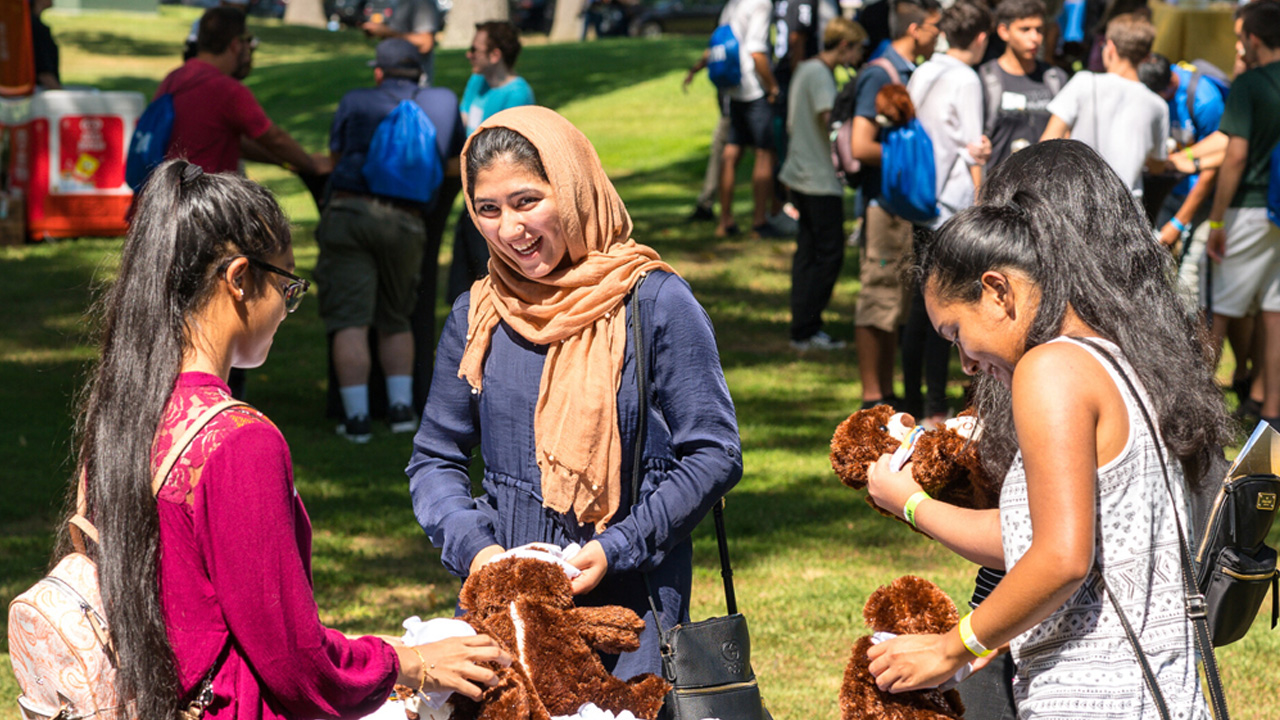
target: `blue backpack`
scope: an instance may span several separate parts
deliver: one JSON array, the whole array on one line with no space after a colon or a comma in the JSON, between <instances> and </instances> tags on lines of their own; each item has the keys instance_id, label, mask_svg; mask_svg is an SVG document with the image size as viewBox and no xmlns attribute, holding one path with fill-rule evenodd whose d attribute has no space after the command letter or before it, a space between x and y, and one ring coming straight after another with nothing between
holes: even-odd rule
<instances>
[{"instance_id":1,"label":"blue backpack","mask_svg":"<svg viewBox=\"0 0 1280 720\"><path fill-rule=\"evenodd\" d=\"M164 161L167 152L175 118L173 99L172 94L166 93L156 98L147 106L137 122L131 137L126 161L125 176L126 183L135 191L141 188L154 168Z\"/></svg>"},{"instance_id":2,"label":"blue backpack","mask_svg":"<svg viewBox=\"0 0 1280 720\"><path fill-rule=\"evenodd\" d=\"M717 27L710 37L707 69L710 80L719 88L728 90L741 84L741 65L739 43L730 25L725 24Z\"/></svg>"},{"instance_id":3,"label":"blue backpack","mask_svg":"<svg viewBox=\"0 0 1280 720\"><path fill-rule=\"evenodd\" d=\"M881 177L881 198L888 212L916 224L928 223L938 217L936 171L932 142L917 118L887 132L882 144Z\"/></svg>"},{"instance_id":4,"label":"blue backpack","mask_svg":"<svg viewBox=\"0 0 1280 720\"><path fill-rule=\"evenodd\" d=\"M425 204L431 202L443 178L443 167L436 143L436 130L430 119L418 104L411 99L401 99L398 104L379 124L374 134L361 172L372 194Z\"/></svg>"}]
</instances>

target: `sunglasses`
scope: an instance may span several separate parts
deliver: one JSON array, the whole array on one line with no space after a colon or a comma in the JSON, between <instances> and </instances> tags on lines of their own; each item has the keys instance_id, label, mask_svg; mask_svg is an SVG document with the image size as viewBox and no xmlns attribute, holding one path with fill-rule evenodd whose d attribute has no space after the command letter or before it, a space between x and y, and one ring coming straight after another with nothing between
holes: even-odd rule
<instances>
[{"instance_id":1,"label":"sunglasses","mask_svg":"<svg viewBox=\"0 0 1280 720\"><path fill-rule=\"evenodd\" d=\"M285 270L252 257L245 257L250 264L262 270L282 276L290 280L282 289L286 313L293 313L299 306L304 295L310 287L309 281Z\"/></svg>"},{"instance_id":2,"label":"sunglasses","mask_svg":"<svg viewBox=\"0 0 1280 720\"><path fill-rule=\"evenodd\" d=\"M252 34L248 34L240 38L251 50L256 50L259 44L258 39Z\"/></svg>"}]
</instances>

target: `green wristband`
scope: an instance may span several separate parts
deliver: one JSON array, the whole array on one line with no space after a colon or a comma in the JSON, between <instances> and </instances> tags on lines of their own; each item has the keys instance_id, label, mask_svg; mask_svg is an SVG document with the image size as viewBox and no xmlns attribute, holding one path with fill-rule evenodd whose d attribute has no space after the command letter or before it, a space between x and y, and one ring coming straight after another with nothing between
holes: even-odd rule
<instances>
[{"instance_id":1,"label":"green wristband","mask_svg":"<svg viewBox=\"0 0 1280 720\"><path fill-rule=\"evenodd\" d=\"M918 505L924 500L932 498L927 493L922 490L915 493L909 497L904 506L903 515L905 520L914 527L916 526L915 517L915 513Z\"/></svg>"}]
</instances>

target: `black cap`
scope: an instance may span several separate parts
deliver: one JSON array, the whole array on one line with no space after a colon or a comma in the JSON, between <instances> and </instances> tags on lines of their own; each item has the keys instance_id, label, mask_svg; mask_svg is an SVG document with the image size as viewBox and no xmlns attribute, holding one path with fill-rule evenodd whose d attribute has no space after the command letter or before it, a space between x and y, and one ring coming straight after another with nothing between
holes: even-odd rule
<instances>
[{"instance_id":1,"label":"black cap","mask_svg":"<svg viewBox=\"0 0 1280 720\"><path fill-rule=\"evenodd\" d=\"M408 70L420 70L417 48L410 42L402 38L388 38L380 42L376 49L376 59L369 64L372 66L387 70L403 69Z\"/></svg>"}]
</instances>

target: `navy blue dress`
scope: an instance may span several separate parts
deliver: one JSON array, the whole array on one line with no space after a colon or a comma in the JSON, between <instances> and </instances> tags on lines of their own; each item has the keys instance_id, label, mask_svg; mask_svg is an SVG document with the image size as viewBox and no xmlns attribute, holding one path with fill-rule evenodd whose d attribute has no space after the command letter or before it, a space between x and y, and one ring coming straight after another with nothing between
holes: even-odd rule
<instances>
[{"instance_id":1,"label":"navy blue dress","mask_svg":"<svg viewBox=\"0 0 1280 720\"><path fill-rule=\"evenodd\" d=\"M451 573L465 579L474 556L490 544L510 548L534 541L566 545L599 540L608 560L608 573L596 589L575 599L578 605L617 604L633 609L646 623L639 651L603 658L616 676L625 679L644 672L661 673L658 639L641 572L648 572L664 629L688 620L692 565L691 531L710 509L742 476L742 460L735 412L724 380L711 322L682 277L653 271L639 290L649 374L649 414L643 460L645 469L638 505L631 506L631 473L639 407L633 348L629 332L618 402L623 451L622 506L603 532L542 506L540 472L535 460L534 411L547 348L527 341L502 322L496 327L484 365L483 392L477 393L457 374L465 340L470 294L460 296L445 324L439 345L431 391L407 470L415 513ZM484 464L483 495L473 498L468 474L469 458L478 443Z\"/></svg>"}]
</instances>

